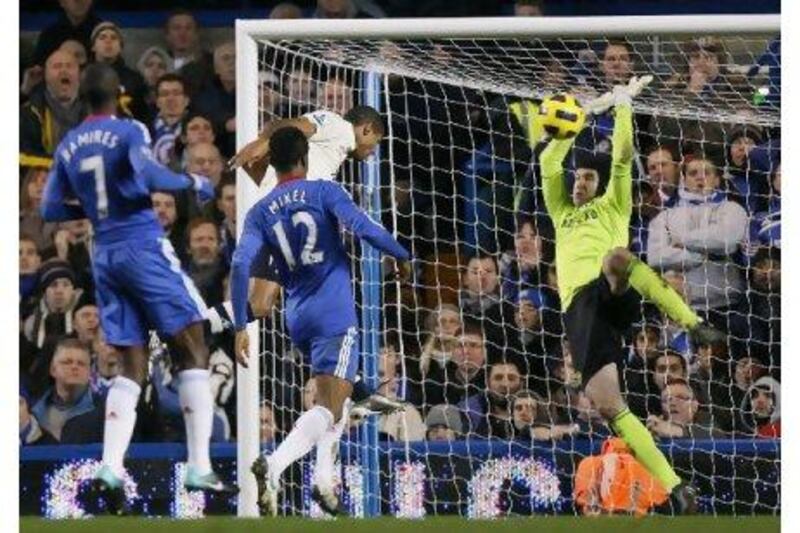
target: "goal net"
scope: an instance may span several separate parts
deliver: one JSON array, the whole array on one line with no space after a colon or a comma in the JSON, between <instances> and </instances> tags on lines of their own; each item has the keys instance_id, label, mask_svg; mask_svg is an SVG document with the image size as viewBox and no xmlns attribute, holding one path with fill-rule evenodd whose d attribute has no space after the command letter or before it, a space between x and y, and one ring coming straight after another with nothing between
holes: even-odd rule
<instances>
[{"instance_id":1,"label":"goal net","mask_svg":"<svg viewBox=\"0 0 800 533\"><path fill-rule=\"evenodd\" d=\"M364 380L409 403L405 414L353 420L342 441L339 474L343 501L353 515L497 517L514 514L651 513L663 500L651 478L623 467L631 457L609 440L611 431L582 392L565 338L554 263L554 230L544 206L537 158L547 140L537 112L540 99L555 93L573 93L583 105L634 75L653 74L654 82L634 101L636 150L630 250L658 270L719 333L695 340L643 302L637 323L624 333L620 383L631 410L646 423L680 476L698 488L702 512L743 514L780 512L780 47L777 17L652 17L508 20L484 19L293 22L241 21L237 24L239 145L249 142L266 122L324 109L343 114L355 104L370 104L383 114L388 132L376 155L366 163L345 162L338 177L359 204L391 230L416 259L413 283L400 286L388 274L373 251L346 235L359 314ZM288 341L281 305L252 332L262 361L259 369L239 370L240 514L253 514L253 486L246 469L258 450L269 450L288 433L297 417L314 402L309 367ZM591 116L564 163L571 188L571 171L590 153L597 161L610 152L613 113ZM309 498L313 453L285 474L281 513L323 516ZM239 217L259 196L245 177L239 180Z\"/></svg>"}]
</instances>

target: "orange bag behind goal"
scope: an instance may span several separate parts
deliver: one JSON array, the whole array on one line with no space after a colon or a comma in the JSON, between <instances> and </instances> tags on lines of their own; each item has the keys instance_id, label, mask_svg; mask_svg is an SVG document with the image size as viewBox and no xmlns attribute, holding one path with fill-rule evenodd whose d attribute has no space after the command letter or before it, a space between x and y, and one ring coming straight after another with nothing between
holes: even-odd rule
<instances>
[{"instance_id":1,"label":"orange bag behind goal","mask_svg":"<svg viewBox=\"0 0 800 533\"><path fill-rule=\"evenodd\" d=\"M663 487L632 455L622 439L609 437L604 443L600 455L586 457L580 462L575 476L574 495L576 505L583 514L603 514L620 513L644 515L653 507L665 502L668 495Z\"/></svg>"}]
</instances>

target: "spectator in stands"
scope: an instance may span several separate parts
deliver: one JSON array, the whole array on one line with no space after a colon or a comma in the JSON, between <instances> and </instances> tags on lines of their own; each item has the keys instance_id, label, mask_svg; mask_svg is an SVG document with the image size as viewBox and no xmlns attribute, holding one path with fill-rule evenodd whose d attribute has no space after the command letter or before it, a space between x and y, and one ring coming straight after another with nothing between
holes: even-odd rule
<instances>
[{"instance_id":1,"label":"spectator in stands","mask_svg":"<svg viewBox=\"0 0 800 533\"><path fill-rule=\"evenodd\" d=\"M96 398L101 399L105 399L114 379L122 372L122 363L120 353L114 348L106 343L103 338L97 338L93 346L95 354L90 380L91 389Z\"/></svg>"},{"instance_id":2,"label":"spectator in stands","mask_svg":"<svg viewBox=\"0 0 800 533\"><path fill-rule=\"evenodd\" d=\"M151 201L156 215L162 228L176 251L182 251L184 240L184 234L182 225L179 221L176 198L173 192L155 192L151 194Z\"/></svg>"},{"instance_id":3,"label":"spectator in stands","mask_svg":"<svg viewBox=\"0 0 800 533\"><path fill-rule=\"evenodd\" d=\"M281 2L272 8L269 13L269 19L299 19L304 18L302 9L292 2Z\"/></svg>"},{"instance_id":4,"label":"spectator in stands","mask_svg":"<svg viewBox=\"0 0 800 533\"><path fill-rule=\"evenodd\" d=\"M749 154L754 147L762 143L763 134L760 128L750 125L735 127L728 137L729 142L727 163L723 172L724 184L730 199L738 203L745 208L748 214L752 214L766 210L767 204L769 187L768 178L750 163Z\"/></svg>"},{"instance_id":5,"label":"spectator in stands","mask_svg":"<svg viewBox=\"0 0 800 533\"><path fill-rule=\"evenodd\" d=\"M541 270L543 258L543 237L540 231L539 221L531 218L520 218L518 222L518 226L514 239L514 252L504 252L500 259L500 269L502 280L502 289L503 297L511 302L516 303L518 299L518 293L522 290L537 287L542 281L542 274Z\"/></svg>"},{"instance_id":6,"label":"spectator in stands","mask_svg":"<svg viewBox=\"0 0 800 533\"><path fill-rule=\"evenodd\" d=\"M218 149L215 145L208 143L198 143L191 146L187 149L186 160L186 172L199 174L208 177L216 188L220 182L224 167L222 157Z\"/></svg>"},{"instance_id":7,"label":"spectator in stands","mask_svg":"<svg viewBox=\"0 0 800 533\"><path fill-rule=\"evenodd\" d=\"M151 129L153 136L153 151L157 160L163 164L176 168L180 163L174 150L176 140L181 134L181 124L190 102L189 91L186 81L179 74L166 74L158 80L156 87L156 104L158 112Z\"/></svg>"},{"instance_id":8,"label":"spectator in stands","mask_svg":"<svg viewBox=\"0 0 800 533\"><path fill-rule=\"evenodd\" d=\"M433 365L423 381L414 383L422 391L417 395L421 406L426 407L441 403L447 403L453 405L468 401L471 396L484 396L486 387L485 370L487 355L486 341L483 329L479 322L469 321L464 323L461 334L452 353L452 357L441 372L437 372L437 366ZM473 427L478 426L476 421Z\"/></svg>"},{"instance_id":9,"label":"spectator in stands","mask_svg":"<svg viewBox=\"0 0 800 533\"><path fill-rule=\"evenodd\" d=\"M182 121L189 106L189 89L183 78L177 74L165 74L158 81L156 85L156 105L158 112L152 126L153 140L153 151L158 161L175 169L180 165L180 161L175 150L175 142L182 133L181 128Z\"/></svg>"},{"instance_id":10,"label":"spectator in stands","mask_svg":"<svg viewBox=\"0 0 800 533\"><path fill-rule=\"evenodd\" d=\"M26 167L25 175L20 188L20 208L19 215L20 231L35 240L38 249L44 252L53 246L53 238L57 225L49 222L44 222L40 212L40 208L47 177L52 160L48 157L30 156L23 156Z\"/></svg>"},{"instance_id":11,"label":"spectator in stands","mask_svg":"<svg viewBox=\"0 0 800 533\"><path fill-rule=\"evenodd\" d=\"M37 304L36 309L25 322L23 330L26 338L38 348L42 348L46 340L73 332L72 311L83 291L74 286L75 274L68 263L57 259L53 259L43 263L39 271L39 286L42 296Z\"/></svg>"},{"instance_id":12,"label":"spectator in stands","mask_svg":"<svg viewBox=\"0 0 800 533\"><path fill-rule=\"evenodd\" d=\"M221 133L218 145L226 155L232 155L235 148L235 136L236 126L235 122L236 78L236 65L235 47L233 41L227 41L215 47L213 53L213 65L215 76L212 83L207 86L195 99L193 104L195 108L211 118L213 122L219 125Z\"/></svg>"},{"instance_id":13,"label":"spectator in stands","mask_svg":"<svg viewBox=\"0 0 800 533\"><path fill-rule=\"evenodd\" d=\"M540 17L544 15L544 0L515 0L513 7L513 15L517 17Z\"/></svg>"},{"instance_id":14,"label":"spectator in stands","mask_svg":"<svg viewBox=\"0 0 800 533\"><path fill-rule=\"evenodd\" d=\"M38 273L41 263L41 256L34 239L26 235L20 235L19 240L19 271L20 301L24 304L35 292L38 280ZM23 311L22 315L23 319L26 315Z\"/></svg>"},{"instance_id":15,"label":"spectator in stands","mask_svg":"<svg viewBox=\"0 0 800 533\"><path fill-rule=\"evenodd\" d=\"M641 259L646 261L646 255L647 245L649 238L649 223L657 216L661 209L661 200L656 189L647 181L639 180L634 182L632 191L633 205L633 210L630 223L630 240L629 249L633 252Z\"/></svg>"},{"instance_id":16,"label":"spectator in stands","mask_svg":"<svg viewBox=\"0 0 800 533\"><path fill-rule=\"evenodd\" d=\"M681 179L679 159L673 147L665 144L660 144L651 149L646 155L645 166L648 181L658 194L660 200L659 206L665 208L673 207L678 199L678 191Z\"/></svg>"},{"instance_id":17,"label":"spectator in stands","mask_svg":"<svg viewBox=\"0 0 800 533\"><path fill-rule=\"evenodd\" d=\"M738 268L733 261L733 256L738 252L747 228L747 215L742 207L726 199L724 192L720 190L720 177L716 166L710 160L698 157L687 160L685 164L683 186L679 191L679 199L676 206L663 211L650 223L647 256L649 264L662 270L674 269L684 274L690 305L696 310L709 313L709 321L713 324L725 321L724 310L737 303L743 289L743 280ZM724 329L724 323L717 326Z\"/></svg>"},{"instance_id":18,"label":"spectator in stands","mask_svg":"<svg viewBox=\"0 0 800 533\"><path fill-rule=\"evenodd\" d=\"M126 115L146 123L151 120L149 109L147 103L147 86L141 74L127 66L122 55L124 44L123 36L119 27L114 22L103 22L94 27L91 36L91 48L95 61L110 64L119 76L121 93L119 97L119 109Z\"/></svg>"},{"instance_id":19,"label":"spectator in stands","mask_svg":"<svg viewBox=\"0 0 800 533\"><path fill-rule=\"evenodd\" d=\"M368 17L384 17L386 16L382 9L375 4L367 5L363 3L357 3L352 0L317 0L317 7L313 14L313 18L332 19L348 19Z\"/></svg>"},{"instance_id":20,"label":"spectator in stands","mask_svg":"<svg viewBox=\"0 0 800 533\"><path fill-rule=\"evenodd\" d=\"M182 143L186 148L202 143L214 144L216 140L216 134L213 121L209 116L193 111L189 111L184 117L181 129L182 133L181 138Z\"/></svg>"},{"instance_id":21,"label":"spectator in stands","mask_svg":"<svg viewBox=\"0 0 800 533\"><path fill-rule=\"evenodd\" d=\"M704 37L688 43L684 51L686 62L684 71L676 74L667 82L667 88L683 90L692 95L699 96L706 96L724 87L721 75L721 66L724 62L724 53L721 42L716 37Z\"/></svg>"},{"instance_id":22,"label":"spectator in stands","mask_svg":"<svg viewBox=\"0 0 800 533\"><path fill-rule=\"evenodd\" d=\"M655 387L650 378L650 369L660 354L659 349L661 338L661 324L646 322L634 325L633 332L633 341L630 355L625 363L622 375L623 388L626 392L626 401L631 411L640 418L645 419L649 413L658 411L659 394L660 390Z\"/></svg>"},{"instance_id":23,"label":"spectator in stands","mask_svg":"<svg viewBox=\"0 0 800 533\"><path fill-rule=\"evenodd\" d=\"M69 419L93 410L95 406L95 400L89 387L90 371L90 355L88 350L78 339L64 339L58 342L50 367L50 374L53 379L53 385L33 407L31 411L42 427L60 441L62 428Z\"/></svg>"},{"instance_id":24,"label":"spectator in stands","mask_svg":"<svg viewBox=\"0 0 800 533\"><path fill-rule=\"evenodd\" d=\"M659 393L662 393L670 380L679 379L686 380L688 377L688 369L686 359L680 354L669 349L662 352L656 357L652 359L651 367L652 379L653 383L658 387Z\"/></svg>"},{"instance_id":25,"label":"spectator in stands","mask_svg":"<svg viewBox=\"0 0 800 533\"><path fill-rule=\"evenodd\" d=\"M781 387L779 382L770 376L763 376L753 383L743 400L741 406L742 425L745 432L751 435L764 438L779 438L781 434Z\"/></svg>"},{"instance_id":26,"label":"spectator in stands","mask_svg":"<svg viewBox=\"0 0 800 533\"><path fill-rule=\"evenodd\" d=\"M188 223L186 234L188 238L188 254L185 269L187 273L192 279L207 305L211 306L224 303L224 280L228 273L228 268L223 259L220 248L219 231L213 220L202 218L196 218Z\"/></svg>"},{"instance_id":27,"label":"spectator in stands","mask_svg":"<svg viewBox=\"0 0 800 533\"><path fill-rule=\"evenodd\" d=\"M707 439L725 437L724 433L714 427L707 412L700 410L693 389L685 379L675 378L669 378L661 394L661 416L651 415L647 418L647 427L656 437L665 438L680 438Z\"/></svg>"},{"instance_id":28,"label":"spectator in stands","mask_svg":"<svg viewBox=\"0 0 800 533\"><path fill-rule=\"evenodd\" d=\"M749 234L748 255L755 255L761 247L771 247L779 250L781 246L781 164L778 163L770 179L771 191L769 198L768 208L764 211L756 214L751 218Z\"/></svg>"},{"instance_id":29,"label":"spectator in stands","mask_svg":"<svg viewBox=\"0 0 800 533\"><path fill-rule=\"evenodd\" d=\"M88 50L91 45L91 34L93 29L100 21L93 11L93 0L59 0L59 4L62 10L56 22L42 30L37 41L35 55L35 62L41 65L51 53L59 48L64 41L71 39L78 41Z\"/></svg>"},{"instance_id":30,"label":"spectator in stands","mask_svg":"<svg viewBox=\"0 0 800 533\"><path fill-rule=\"evenodd\" d=\"M558 337L550 330L544 326L542 318L546 300L542 290L531 288L519 292L519 298L514 316L514 320L516 327L515 336L509 335L510 349L505 353L514 355L524 375L527 379L527 386L537 391L544 392L546 385L545 381L549 378L547 370L547 359L554 349Z\"/></svg>"},{"instance_id":31,"label":"spectator in stands","mask_svg":"<svg viewBox=\"0 0 800 533\"><path fill-rule=\"evenodd\" d=\"M742 299L731 317L730 324L731 342L735 349L767 358L771 365L780 366L781 312L781 250L776 248L762 248L751 261L749 273L750 288L746 298Z\"/></svg>"},{"instance_id":32,"label":"spectator in stands","mask_svg":"<svg viewBox=\"0 0 800 533\"><path fill-rule=\"evenodd\" d=\"M506 439L512 438L514 433L511 406L512 397L523 387L523 380L521 372L514 362L498 361L490 366L486 385L487 389L486 394L469 396L459 404L469 424L470 433L474 432L482 436Z\"/></svg>"},{"instance_id":33,"label":"spectator in stands","mask_svg":"<svg viewBox=\"0 0 800 533\"><path fill-rule=\"evenodd\" d=\"M450 405L434 405L429 411L425 420L426 430L426 440L433 441L450 441L460 439L464 434L464 423L461 416L461 413L457 407Z\"/></svg>"},{"instance_id":34,"label":"spectator in stands","mask_svg":"<svg viewBox=\"0 0 800 533\"><path fill-rule=\"evenodd\" d=\"M600 56L599 64L602 75L602 83L601 88L603 91L611 89L616 85L626 85L633 74L633 50L629 42L624 39L616 39L612 38L607 41L604 49Z\"/></svg>"},{"instance_id":35,"label":"spectator in stands","mask_svg":"<svg viewBox=\"0 0 800 533\"><path fill-rule=\"evenodd\" d=\"M33 416L30 409L32 399L29 393L24 387L20 387L19 398L19 441L21 446L36 445L48 445L57 444L58 442L48 431L42 428L35 416Z\"/></svg>"},{"instance_id":36,"label":"spectator in stands","mask_svg":"<svg viewBox=\"0 0 800 533\"><path fill-rule=\"evenodd\" d=\"M136 65L137 70L143 77L147 90L145 100L148 106L150 116L155 114L157 110L156 103L156 89L158 81L164 75L172 72L170 65L170 58L166 51L161 47L153 46L143 52L139 58Z\"/></svg>"},{"instance_id":37,"label":"spectator in stands","mask_svg":"<svg viewBox=\"0 0 800 533\"><path fill-rule=\"evenodd\" d=\"M92 350L102 334L100 325L98 308L93 299L93 295L85 292L73 307L73 328L77 339L83 343Z\"/></svg>"},{"instance_id":38,"label":"spectator in stands","mask_svg":"<svg viewBox=\"0 0 800 533\"><path fill-rule=\"evenodd\" d=\"M715 335L706 335L694 344L694 363L690 369L689 382L701 409L708 412L714 426L726 431L730 431L735 427L733 417L740 405L740 401L735 403L731 390L732 377L729 350L725 335L720 332Z\"/></svg>"},{"instance_id":39,"label":"spectator in stands","mask_svg":"<svg viewBox=\"0 0 800 533\"><path fill-rule=\"evenodd\" d=\"M461 280L460 301L461 311L465 317L481 321L484 326L487 338L493 348L499 348L507 345L504 326L513 324L513 308L502 302L497 262L493 256L486 255L482 256L477 255L470 258Z\"/></svg>"},{"instance_id":40,"label":"spectator in stands","mask_svg":"<svg viewBox=\"0 0 800 533\"><path fill-rule=\"evenodd\" d=\"M84 69L88 62L88 55L86 47L78 41L70 39L63 42L58 49L72 54L79 67L80 72Z\"/></svg>"},{"instance_id":41,"label":"spectator in stands","mask_svg":"<svg viewBox=\"0 0 800 533\"><path fill-rule=\"evenodd\" d=\"M531 440L535 438L534 432L534 428L546 427L546 423L541 422L545 417L541 416L540 411L544 411L546 407L545 403L539 395L531 390L523 389L515 393L511 404L512 428L514 434L514 438L522 440Z\"/></svg>"},{"instance_id":42,"label":"spectator in stands","mask_svg":"<svg viewBox=\"0 0 800 533\"><path fill-rule=\"evenodd\" d=\"M430 370L436 372L442 370L452 357L452 353L455 348L462 322L460 311L456 306L449 304L443 304L430 313L426 319L425 328L428 334L420 356L420 373L423 380Z\"/></svg>"},{"instance_id":43,"label":"spectator in stands","mask_svg":"<svg viewBox=\"0 0 800 533\"><path fill-rule=\"evenodd\" d=\"M224 257L226 264L230 265L236 244L236 182L235 177L230 175L224 175L216 189L216 208L222 216L220 227L220 241Z\"/></svg>"},{"instance_id":44,"label":"spectator in stands","mask_svg":"<svg viewBox=\"0 0 800 533\"><path fill-rule=\"evenodd\" d=\"M272 405L268 403L262 403L259 410L260 416L260 441L262 445L275 442L277 435L279 431Z\"/></svg>"},{"instance_id":45,"label":"spectator in stands","mask_svg":"<svg viewBox=\"0 0 800 533\"><path fill-rule=\"evenodd\" d=\"M285 75L283 96L276 112L279 117L292 117L301 115L312 111L316 100L314 88L309 70L301 66L295 66Z\"/></svg>"},{"instance_id":46,"label":"spectator in stands","mask_svg":"<svg viewBox=\"0 0 800 533\"><path fill-rule=\"evenodd\" d=\"M92 236L92 227L89 219L78 219L59 223L54 238L54 245L57 257L69 263L76 276L75 283L85 289L93 289L93 281L91 267L91 258L90 243Z\"/></svg>"},{"instance_id":47,"label":"spectator in stands","mask_svg":"<svg viewBox=\"0 0 800 533\"><path fill-rule=\"evenodd\" d=\"M320 101L319 106L323 109L329 110L341 115L343 115L352 108L354 99L353 90L347 82L342 77L331 77L323 83L318 93Z\"/></svg>"},{"instance_id":48,"label":"spectator in stands","mask_svg":"<svg viewBox=\"0 0 800 533\"><path fill-rule=\"evenodd\" d=\"M747 433L750 426L743 424L744 420L740 409L744 405L750 390L755 383L760 379L767 376L768 371L763 361L759 358L745 354L736 360L733 373L733 380L727 388L730 405L737 409L733 414L732 425L731 429L738 433Z\"/></svg>"},{"instance_id":49,"label":"spectator in stands","mask_svg":"<svg viewBox=\"0 0 800 533\"><path fill-rule=\"evenodd\" d=\"M393 413L380 415L379 422L379 431L394 440L403 442L424 440L426 428L420 413L413 405L407 404L403 411L397 411ZM401 356L398 352L398 341L396 335L389 335L379 357L378 377L381 384L377 392L393 399L398 399L402 384L398 372Z\"/></svg>"},{"instance_id":50,"label":"spectator in stands","mask_svg":"<svg viewBox=\"0 0 800 533\"><path fill-rule=\"evenodd\" d=\"M32 93L28 102L22 107L20 115L20 151L23 156L51 155L66 132L77 125L82 119L85 113L85 107L79 96L79 66L73 55L63 50L55 50L46 59L44 73L45 84L37 87Z\"/></svg>"},{"instance_id":51,"label":"spectator in stands","mask_svg":"<svg viewBox=\"0 0 800 533\"><path fill-rule=\"evenodd\" d=\"M210 53L202 48L197 21L191 11L184 9L176 9L169 14L165 26L165 38L169 60L168 67L170 71L178 72L187 82L191 91L199 93L209 85L213 78L213 59Z\"/></svg>"}]
</instances>

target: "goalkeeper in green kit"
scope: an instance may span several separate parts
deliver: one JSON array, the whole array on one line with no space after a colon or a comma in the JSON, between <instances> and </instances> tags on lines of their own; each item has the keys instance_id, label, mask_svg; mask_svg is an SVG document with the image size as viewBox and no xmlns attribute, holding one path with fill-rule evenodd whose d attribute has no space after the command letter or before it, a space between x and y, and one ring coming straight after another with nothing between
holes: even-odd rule
<instances>
[{"instance_id":1,"label":"goalkeeper in green kit","mask_svg":"<svg viewBox=\"0 0 800 533\"><path fill-rule=\"evenodd\" d=\"M629 225L632 209L633 114L630 102L652 78L648 76L641 79L634 77L627 86L618 86L590 104L590 111L599 112L613 104L615 115L611 155L576 151L575 177L571 196L565 184L563 162L575 139L551 140L540 156L543 192L546 208L555 225L557 278L567 336L576 370L580 371L585 393L616 434L623 439L638 460L669 491L673 510L677 513L693 513L696 507L694 489L680 479L656 445L649 431L628 408L621 393L617 365L623 356L621 335L637 317L641 296L653 302L674 321L689 330L697 328L702 321L674 291L655 272L628 251ZM606 189L601 195L601 183L608 181Z\"/></svg>"}]
</instances>

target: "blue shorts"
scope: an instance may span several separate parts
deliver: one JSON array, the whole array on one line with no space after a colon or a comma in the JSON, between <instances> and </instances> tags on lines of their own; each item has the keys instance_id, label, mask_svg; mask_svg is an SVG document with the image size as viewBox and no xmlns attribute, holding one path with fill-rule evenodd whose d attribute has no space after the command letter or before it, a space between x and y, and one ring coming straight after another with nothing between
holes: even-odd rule
<instances>
[{"instance_id":1,"label":"blue shorts","mask_svg":"<svg viewBox=\"0 0 800 533\"><path fill-rule=\"evenodd\" d=\"M172 336L192 323L204 320L206 313L206 306L193 282L182 270L169 239L161 239L101 246L94 248L93 273L101 324L108 344L119 346L145 345L148 341L148 330L155 330L160 334Z\"/></svg>"},{"instance_id":2,"label":"blue shorts","mask_svg":"<svg viewBox=\"0 0 800 533\"><path fill-rule=\"evenodd\" d=\"M306 356L310 355L312 375L330 375L353 382L358 371L360 355L359 338L356 327L350 327L345 334L328 337L318 337L297 345L298 349Z\"/></svg>"}]
</instances>

